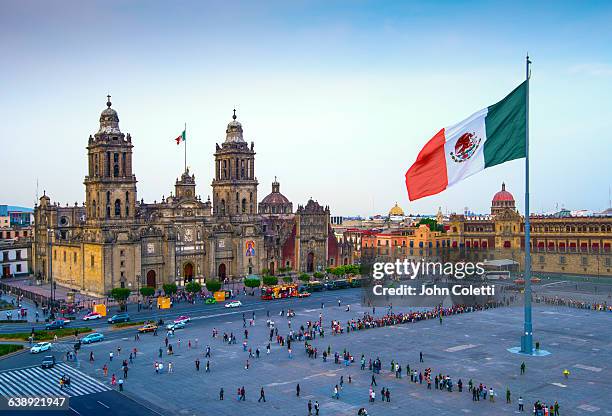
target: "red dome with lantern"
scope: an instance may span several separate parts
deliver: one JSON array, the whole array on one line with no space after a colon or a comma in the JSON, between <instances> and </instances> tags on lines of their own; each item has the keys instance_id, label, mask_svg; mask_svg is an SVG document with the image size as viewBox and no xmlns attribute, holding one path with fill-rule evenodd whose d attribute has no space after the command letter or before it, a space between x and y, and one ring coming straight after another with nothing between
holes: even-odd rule
<instances>
[{"instance_id":1,"label":"red dome with lantern","mask_svg":"<svg viewBox=\"0 0 612 416\"><path fill-rule=\"evenodd\" d=\"M500 191L495 194L492 201L491 210L491 214L495 215L506 209L510 209L515 210L515 201L513 195L505 189L505 183L502 183L502 187Z\"/></svg>"}]
</instances>

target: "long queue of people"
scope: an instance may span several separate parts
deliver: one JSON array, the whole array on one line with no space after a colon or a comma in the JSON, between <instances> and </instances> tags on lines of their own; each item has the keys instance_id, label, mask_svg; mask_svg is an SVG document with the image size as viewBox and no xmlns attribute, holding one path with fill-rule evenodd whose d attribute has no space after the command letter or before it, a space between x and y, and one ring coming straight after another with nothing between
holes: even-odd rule
<instances>
[{"instance_id":1,"label":"long queue of people","mask_svg":"<svg viewBox=\"0 0 612 416\"><path fill-rule=\"evenodd\" d=\"M607 304L606 302L602 303L594 302L588 302L580 300L568 299L557 297L535 296L535 303L543 303L549 305L570 307L573 308L607 312L612 312L612 305Z\"/></svg>"}]
</instances>

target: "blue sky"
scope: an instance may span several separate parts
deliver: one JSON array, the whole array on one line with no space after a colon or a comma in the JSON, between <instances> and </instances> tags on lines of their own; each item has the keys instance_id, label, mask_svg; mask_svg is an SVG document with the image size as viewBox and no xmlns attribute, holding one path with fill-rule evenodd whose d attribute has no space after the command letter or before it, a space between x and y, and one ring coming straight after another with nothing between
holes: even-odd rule
<instances>
[{"instance_id":1,"label":"blue sky","mask_svg":"<svg viewBox=\"0 0 612 416\"><path fill-rule=\"evenodd\" d=\"M235 105L248 141L254 140L260 199L268 193L275 175L281 183L281 191L297 205L311 197L331 206L334 215L363 215L387 211L396 201L408 212L462 211L465 206L477 212L488 212L491 198L504 180L523 210L523 161L515 161L483 172L438 195L409 203L403 175L427 140L442 127L453 124L502 98L524 79L524 56L528 50L534 63L531 90L532 212L551 211L558 207L602 210L608 206L608 190L612 181L612 30L612 4L608 2L352 1L239 2L73 1L45 2L1 0L0 5L0 43L3 54L0 134L3 178L0 202L16 205L33 205L37 186L62 204L83 201L87 137L95 132L108 92L120 117L121 130L133 136L138 197L150 202L170 193L183 165L183 152L172 141L188 123L188 161L203 199L210 194L215 143L221 141Z\"/></svg>"}]
</instances>

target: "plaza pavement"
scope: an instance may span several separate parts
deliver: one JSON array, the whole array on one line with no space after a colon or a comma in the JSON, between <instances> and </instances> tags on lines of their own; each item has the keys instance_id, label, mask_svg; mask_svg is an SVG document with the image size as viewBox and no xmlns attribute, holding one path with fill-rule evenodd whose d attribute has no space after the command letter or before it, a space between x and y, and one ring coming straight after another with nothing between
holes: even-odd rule
<instances>
[{"instance_id":1,"label":"plaza pavement","mask_svg":"<svg viewBox=\"0 0 612 416\"><path fill-rule=\"evenodd\" d=\"M241 312L214 318L195 320L184 330L176 331L173 358L163 354L164 374L156 375L153 368L159 346L163 347L164 336L143 335L138 343L133 342L133 331L114 334L101 344L83 347L80 369L108 383L112 373L120 374L121 362L135 344L140 352L125 381L125 394L162 414L173 415L233 415L244 413L255 415L307 415L307 400L319 401L322 415L355 415L359 407L366 407L371 415L433 414L446 415L466 414L483 415L516 413L518 395L523 396L527 410L536 399L551 403L558 399L562 415L583 414L603 415L612 413L612 389L607 379L612 359L610 322L612 314L559 307L540 306L534 309L534 338L553 354L546 357L526 357L507 352L507 348L518 345L522 324L522 309L514 307L489 310L444 318L442 325L436 320L365 330L334 336L329 333L330 319L346 320L359 315L366 309L353 304L350 312L345 312L345 307L330 306L329 300L323 310L326 334L324 339L317 338L313 344L320 352L328 346L341 353L345 347L355 356L355 363L348 367L333 364L333 358L324 364L321 357L308 360L301 342L293 343L293 359L289 359L286 348L273 343L270 357L265 354L268 333L264 310L256 310L256 326L249 328L249 347L261 349L261 359L252 358L249 371L244 368L248 353L242 351L243 328ZM420 370L430 366L434 375L440 372L451 376L455 384L461 377L465 387L464 393L427 390L425 385L411 384L408 378L396 379L389 371L391 359ZM371 372L360 370L358 362L362 352L368 358L381 357L384 370L377 377L377 403L367 403ZM496 390L496 402L472 402L466 386L470 378ZM292 327L297 330L304 321L318 319L321 308L300 308L300 300L292 301L298 315L292 319ZM222 333L233 331L239 343L230 346L210 336L214 326ZM121 355L115 358L105 380L101 369L111 350L115 351L119 344L122 348ZM277 306L271 301L272 317L283 336L288 332L287 319L276 315ZM342 375L345 383L339 401L331 398L333 387ZM205 373L204 347L209 343L212 349L211 372ZM384 386L391 390L391 403L380 402L380 389ZM242 385L246 390L246 402L237 402L236 391ZM267 403L257 403L261 385L265 388ZM513 404L505 404L505 387L511 389ZM89 351L94 351L96 359L94 365L87 362ZM225 401L217 400L220 386L225 389ZM528 371L522 377L518 371L523 360ZM194 363L197 356L201 360L201 370L197 374ZM167 374L168 360L173 362L174 374ZM301 398L294 397L297 382L301 388ZM562 377L562 371L567 368L571 373L569 380ZM426 362L419 364L419 350L424 352ZM189 338L194 345L191 350L187 346ZM378 307L377 316L386 312ZM341 297L356 291L346 291ZM353 384L348 384L349 374Z\"/></svg>"}]
</instances>

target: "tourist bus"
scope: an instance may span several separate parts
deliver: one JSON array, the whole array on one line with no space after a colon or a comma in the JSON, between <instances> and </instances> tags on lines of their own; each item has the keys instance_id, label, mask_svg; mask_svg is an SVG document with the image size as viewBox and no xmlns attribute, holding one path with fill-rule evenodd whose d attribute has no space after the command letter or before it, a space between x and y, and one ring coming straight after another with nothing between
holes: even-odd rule
<instances>
[{"instance_id":1,"label":"tourist bus","mask_svg":"<svg viewBox=\"0 0 612 416\"><path fill-rule=\"evenodd\" d=\"M280 299L294 297L298 297L298 286L295 284L282 284L284 285L264 286L262 289L261 299L266 300Z\"/></svg>"},{"instance_id":2,"label":"tourist bus","mask_svg":"<svg viewBox=\"0 0 612 416\"><path fill-rule=\"evenodd\" d=\"M324 286L322 282L318 281L311 281L307 283L307 286L310 292L317 292L322 291L324 290Z\"/></svg>"}]
</instances>

